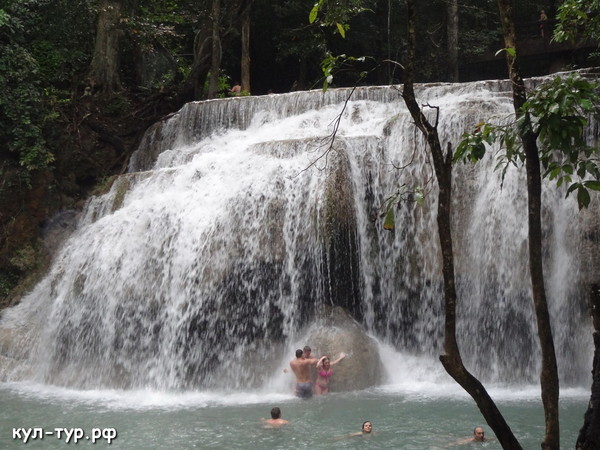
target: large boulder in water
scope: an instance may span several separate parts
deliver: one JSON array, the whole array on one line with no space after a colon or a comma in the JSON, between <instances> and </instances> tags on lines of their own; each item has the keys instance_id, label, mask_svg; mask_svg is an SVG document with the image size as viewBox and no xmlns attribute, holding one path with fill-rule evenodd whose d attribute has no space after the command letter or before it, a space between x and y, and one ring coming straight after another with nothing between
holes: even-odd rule
<instances>
[{"instance_id":1,"label":"large boulder in water","mask_svg":"<svg viewBox=\"0 0 600 450\"><path fill-rule=\"evenodd\" d=\"M326 354L333 362L343 351L347 356L333 367L334 373L330 381L330 388L332 392L359 390L378 385L382 382L384 372L376 341L366 334L365 330L342 307L325 308L314 324L309 328L306 340L312 348L312 355L318 358Z\"/></svg>"}]
</instances>

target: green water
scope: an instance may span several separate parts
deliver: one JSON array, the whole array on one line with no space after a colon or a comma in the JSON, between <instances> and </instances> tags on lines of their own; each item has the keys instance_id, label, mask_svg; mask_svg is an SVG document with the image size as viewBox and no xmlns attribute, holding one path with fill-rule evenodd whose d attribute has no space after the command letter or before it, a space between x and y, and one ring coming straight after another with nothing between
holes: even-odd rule
<instances>
[{"instance_id":1,"label":"green water","mask_svg":"<svg viewBox=\"0 0 600 450\"><path fill-rule=\"evenodd\" d=\"M454 385L440 386L415 385L408 388L391 386L351 393L336 393L307 400L297 399L288 394L261 392L239 393L196 392L168 393L152 391L80 391L44 386L12 383L0 385L0 449L64 449L69 447L86 448L140 449L283 449L309 448L316 449L358 448L381 449L440 449L469 436L476 425L484 425L487 437L493 437L472 401ZM543 415L535 387L491 390L507 420L525 449L538 449L543 435ZM561 399L561 440L563 448L573 448L587 403L585 389L564 390ZM101 438L94 443L84 437L76 443L67 443L63 431L60 439L53 435L47 435L42 439L13 439L13 429L36 427L52 432L56 428L79 429L90 439L92 430L115 429L118 436L109 444ZM268 417L271 406L279 406L290 423L277 429L264 427L260 419ZM351 433L359 431L363 420L372 420L374 432L371 436L348 437ZM486 443L468 444L452 448L475 448L500 449L498 442L493 440Z\"/></svg>"}]
</instances>

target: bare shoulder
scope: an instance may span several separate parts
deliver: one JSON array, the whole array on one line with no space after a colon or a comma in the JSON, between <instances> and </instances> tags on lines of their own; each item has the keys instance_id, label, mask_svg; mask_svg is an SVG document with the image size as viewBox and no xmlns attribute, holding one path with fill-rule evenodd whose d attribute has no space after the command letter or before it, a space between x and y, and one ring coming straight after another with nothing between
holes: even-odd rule
<instances>
[{"instance_id":1,"label":"bare shoulder","mask_svg":"<svg viewBox=\"0 0 600 450\"><path fill-rule=\"evenodd\" d=\"M275 427L287 424L288 422L287 420L283 419L263 419L264 423L268 426Z\"/></svg>"}]
</instances>

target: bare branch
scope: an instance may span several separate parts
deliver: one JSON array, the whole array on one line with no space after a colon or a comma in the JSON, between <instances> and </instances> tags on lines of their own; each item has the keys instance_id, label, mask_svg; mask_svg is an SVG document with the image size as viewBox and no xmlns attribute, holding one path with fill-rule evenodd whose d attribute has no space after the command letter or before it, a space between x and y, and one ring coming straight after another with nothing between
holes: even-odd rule
<instances>
[{"instance_id":1,"label":"bare branch","mask_svg":"<svg viewBox=\"0 0 600 450\"><path fill-rule=\"evenodd\" d=\"M345 100L342 108L340 112L332 122L333 124L333 129L332 133L323 139L324 143L320 148L327 146L326 150L305 168L295 175L295 177L306 171L317 164L321 160L325 158L326 161L330 153L335 150L334 145L335 141L339 128L343 115L352 96L355 90L356 90L357 84L355 84L348 95Z\"/></svg>"}]
</instances>

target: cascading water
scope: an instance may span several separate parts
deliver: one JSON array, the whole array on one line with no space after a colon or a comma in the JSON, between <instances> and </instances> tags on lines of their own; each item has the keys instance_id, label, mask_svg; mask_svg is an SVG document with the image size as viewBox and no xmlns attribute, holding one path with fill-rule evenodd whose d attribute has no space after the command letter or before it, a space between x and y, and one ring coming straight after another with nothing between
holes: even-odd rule
<instances>
[{"instance_id":1,"label":"cascading water","mask_svg":"<svg viewBox=\"0 0 600 450\"><path fill-rule=\"evenodd\" d=\"M280 362L285 346L297 339L323 304L345 307L373 336L403 352L434 359L441 349L443 306L439 250L435 218L436 184L423 139L413 124L396 87L358 88L345 108L331 148L333 124L350 92L346 89L227 99L192 103L150 130L132 160L129 173L118 178L105 195L91 199L80 219L77 230L65 244L45 279L17 306L4 312L0 326L3 379L28 379L73 387L242 388L259 387ZM492 157L476 166L456 165L454 187L454 223L460 340L466 365L486 381L528 383L537 380L539 359L527 268L527 221L523 171L509 170L502 190ZM578 212L575 202L548 184L544 201L546 276L562 379L572 384L588 380L591 351L585 300L589 286L599 281L592 260L597 212ZM457 143L461 134L482 119L503 119L513 111L507 82L479 82L456 85L426 85L417 87L418 101L439 107L439 129L443 142ZM409 196L397 209L395 232L384 231L380 217L386 199L402 185L425 188L425 202L421 205Z\"/></svg>"}]
</instances>

